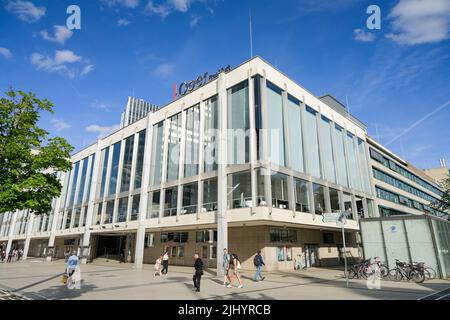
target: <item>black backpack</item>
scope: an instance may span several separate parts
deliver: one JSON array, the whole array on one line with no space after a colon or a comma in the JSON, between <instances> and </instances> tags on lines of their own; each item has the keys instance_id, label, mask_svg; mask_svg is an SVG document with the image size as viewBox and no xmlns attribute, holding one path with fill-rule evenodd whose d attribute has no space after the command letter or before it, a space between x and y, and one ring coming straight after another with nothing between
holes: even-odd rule
<instances>
[{"instance_id":1,"label":"black backpack","mask_svg":"<svg viewBox=\"0 0 450 320\"><path fill-rule=\"evenodd\" d=\"M253 262L256 267L259 266L260 262L258 254L257 256L256 254L253 260Z\"/></svg>"}]
</instances>

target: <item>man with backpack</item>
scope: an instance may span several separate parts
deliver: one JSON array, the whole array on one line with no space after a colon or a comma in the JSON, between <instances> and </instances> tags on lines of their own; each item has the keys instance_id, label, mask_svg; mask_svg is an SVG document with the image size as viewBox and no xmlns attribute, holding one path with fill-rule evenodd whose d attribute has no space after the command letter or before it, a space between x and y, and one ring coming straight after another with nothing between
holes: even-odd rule
<instances>
[{"instance_id":1,"label":"man with backpack","mask_svg":"<svg viewBox=\"0 0 450 320\"><path fill-rule=\"evenodd\" d=\"M265 278L266 277L263 277L261 273L263 265L264 267L265 265L263 259L261 255L261 251L259 250L258 250L255 256L253 261L256 268L256 272L253 279L255 281L259 281L260 278L262 282Z\"/></svg>"}]
</instances>

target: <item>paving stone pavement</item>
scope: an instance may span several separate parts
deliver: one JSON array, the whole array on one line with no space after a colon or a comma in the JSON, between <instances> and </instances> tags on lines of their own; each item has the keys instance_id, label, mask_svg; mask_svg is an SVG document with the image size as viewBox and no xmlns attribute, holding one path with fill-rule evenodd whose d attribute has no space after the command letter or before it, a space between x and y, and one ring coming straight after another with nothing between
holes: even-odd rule
<instances>
[{"instance_id":1,"label":"paving stone pavement","mask_svg":"<svg viewBox=\"0 0 450 320\"><path fill-rule=\"evenodd\" d=\"M60 278L65 269L63 261L46 262L41 259L29 259L29 260L10 263L0 263L0 287L3 297L10 299L52 300L59 299L102 300L106 299L121 300L127 299L148 300L172 299L176 300L229 299L255 299L336 300L382 300L403 299L414 300L429 296L444 299L448 298L438 293L450 287L450 282L445 280L433 280L422 283L381 281L381 289L369 289L365 280L351 280L347 289L342 270L317 268L299 271L265 273L266 280L259 282L252 281L252 273L243 271L242 275L244 288L238 289L236 281L231 289L224 287L222 278L215 276L214 270L207 270L202 278L200 293L192 292L192 267L169 266L169 275L160 278L153 275L152 265L144 265L144 269L134 269L132 264L102 261L81 266L83 282L80 289L69 290L60 282Z\"/></svg>"}]
</instances>

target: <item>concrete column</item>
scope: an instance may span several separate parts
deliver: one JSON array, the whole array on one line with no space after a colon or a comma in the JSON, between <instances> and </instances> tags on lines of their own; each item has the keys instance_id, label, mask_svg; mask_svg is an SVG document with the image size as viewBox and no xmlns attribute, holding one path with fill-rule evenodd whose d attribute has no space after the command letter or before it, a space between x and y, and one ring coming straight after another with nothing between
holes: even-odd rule
<instances>
[{"instance_id":1,"label":"concrete column","mask_svg":"<svg viewBox=\"0 0 450 320\"><path fill-rule=\"evenodd\" d=\"M269 160L269 150L270 146L269 139L269 128L267 106L267 90L266 73L263 69L263 75L261 79L261 108L262 126L263 130L261 130L262 140L262 157L261 162L263 163L263 167L261 169L261 174L264 178L264 194L269 210L269 214L273 213L272 212L272 202L271 179L271 168Z\"/></svg>"},{"instance_id":2,"label":"concrete column","mask_svg":"<svg viewBox=\"0 0 450 320\"><path fill-rule=\"evenodd\" d=\"M336 183L341 185L343 184L340 180L340 174L339 167L337 161L337 148L336 137L335 133L336 133L335 127L334 116L332 116L332 119L330 123L330 129L332 148L333 160L333 164L335 173ZM341 210L343 210L342 207Z\"/></svg>"},{"instance_id":3,"label":"concrete column","mask_svg":"<svg viewBox=\"0 0 450 320\"><path fill-rule=\"evenodd\" d=\"M33 231L33 226L35 218L35 214L31 213L29 215L28 222L26 230L26 237L24 247L24 251L22 259L25 260L27 259L28 252L31 239L32 229Z\"/></svg>"},{"instance_id":4,"label":"concrete column","mask_svg":"<svg viewBox=\"0 0 450 320\"><path fill-rule=\"evenodd\" d=\"M164 205L165 201L165 189L163 189L163 186L167 179L167 175L168 153L168 140L171 123L170 119L165 118L164 123L164 127L163 150L163 158L161 174L162 174L160 185L161 185L160 190L161 190L160 199L160 209L158 223L161 223L161 220L163 216Z\"/></svg>"},{"instance_id":5,"label":"concrete column","mask_svg":"<svg viewBox=\"0 0 450 320\"><path fill-rule=\"evenodd\" d=\"M176 221L179 222L179 216L181 212L182 201L183 199L182 195L183 191L183 187L180 182L183 177L184 179L184 172L185 154L186 136L186 132L187 124L186 126L187 117L187 113L184 109L181 114L181 134L180 145L178 173L178 177L177 184L178 182L177 197L177 208Z\"/></svg>"},{"instance_id":6,"label":"concrete column","mask_svg":"<svg viewBox=\"0 0 450 320\"><path fill-rule=\"evenodd\" d=\"M250 148L249 152L250 158L251 182L251 186L252 206L251 210L253 214L257 205L257 175L255 170L257 162L256 134L255 106L255 102L254 95L255 90L254 86L254 82L252 78L252 70L250 67L247 72L248 88L249 126L250 126L249 135L249 140Z\"/></svg>"},{"instance_id":7,"label":"concrete column","mask_svg":"<svg viewBox=\"0 0 450 320\"><path fill-rule=\"evenodd\" d=\"M89 197L88 205L86 209L87 211L86 216L85 231L82 237L81 263L86 264L90 255L90 238L91 232L90 228L92 225L92 221L94 217L95 199L96 192L99 187L99 180L102 170L100 167L101 161L101 151L99 142L97 142L97 146L94 161L91 160L91 166L93 166L92 177L90 182L91 186L89 196L86 190L86 197Z\"/></svg>"},{"instance_id":8,"label":"concrete column","mask_svg":"<svg viewBox=\"0 0 450 320\"><path fill-rule=\"evenodd\" d=\"M13 240L15 227L18 213L18 211L16 211L12 213L11 212L12 216L10 224L10 227L8 235L8 240L7 244L6 253L9 254L10 249L11 251L12 242Z\"/></svg>"},{"instance_id":9,"label":"concrete column","mask_svg":"<svg viewBox=\"0 0 450 320\"><path fill-rule=\"evenodd\" d=\"M120 149L119 162L116 181L116 189L114 195L114 199L115 199L113 216L112 223L117 223L118 207L119 200L118 196L120 192L120 188L122 180L123 162L124 157L125 153L125 148L126 142L125 138L122 134L120 142Z\"/></svg>"},{"instance_id":10,"label":"concrete column","mask_svg":"<svg viewBox=\"0 0 450 320\"><path fill-rule=\"evenodd\" d=\"M218 107L219 113L218 117L219 127L218 152L218 209L216 214L217 218L217 260L216 258L217 276L223 276L223 272L222 268L223 262L223 257L222 253L224 248L228 248L228 227L226 215L227 209L227 203L228 197L226 168L227 164L227 150L228 146L227 141L227 112L228 106L227 101L226 78L225 73L220 73L217 83L218 89Z\"/></svg>"},{"instance_id":11,"label":"concrete column","mask_svg":"<svg viewBox=\"0 0 450 320\"><path fill-rule=\"evenodd\" d=\"M286 167L291 168L293 167L292 162L293 164L291 146L292 148L291 138L295 138L290 136L290 131L288 111L288 94L287 85L285 82L284 86L284 90L282 93L282 102L283 116L284 142L286 165ZM288 193L289 205L293 213L294 218L295 216L296 212L295 201L294 180L292 176L288 176Z\"/></svg>"},{"instance_id":12,"label":"concrete column","mask_svg":"<svg viewBox=\"0 0 450 320\"><path fill-rule=\"evenodd\" d=\"M134 264L135 269L142 269L143 265L144 250L145 240L145 227L146 213L148 205L148 187L150 183L151 159L152 152L153 128L152 114L150 112L147 117L147 119L145 149L142 174L141 189L140 201L139 208L138 227L136 235L135 255Z\"/></svg>"},{"instance_id":13,"label":"concrete column","mask_svg":"<svg viewBox=\"0 0 450 320\"><path fill-rule=\"evenodd\" d=\"M201 176L204 171L204 145L205 111L205 101L203 101L204 98L202 93L199 106L200 117L199 130L198 154L198 173L197 185L198 189L197 198L197 210L196 217L198 221L200 218L200 214L203 202L203 181L201 180Z\"/></svg>"},{"instance_id":14,"label":"concrete column","mask_svg":"<svg viewBox=\"0 0 450 320\"><path fill-rule=\"evenodd\" d=\"M325 204L325 212L329 212L330 213L332 212L331 208L330 191L330 190L329 186L325 186L325 198L324 196Z\"/></svg>"}]
</instances>

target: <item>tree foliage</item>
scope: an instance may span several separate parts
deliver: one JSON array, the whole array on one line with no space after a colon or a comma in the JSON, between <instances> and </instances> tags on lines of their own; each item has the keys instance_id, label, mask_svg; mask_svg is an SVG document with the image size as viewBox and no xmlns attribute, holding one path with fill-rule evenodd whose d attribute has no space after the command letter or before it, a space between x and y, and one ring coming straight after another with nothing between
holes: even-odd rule
<instances>
[{"instance_id":1,"label":"tree foliage","mask_svg":"<svg viewBox=\"0 0 450 320\"><path fill-rule=\"evenodd\" d=\"M39 127L38 122L41 112L54 113L53 109L54 105L46 99L40 100L32 93L27 93L20 91L9 90L0 100L0 213L27 209L36 214L44 214L51 211L52 199L59 196L62 187L57 177L57 172L66 172L72 167L69 158L73 148L66 140L60 137L49 138L49 132Z\"/></svg>"},{"instance_id":2,"label":"tree foliage","mask_svg":"<svg viewBox=\"0 0 450 320\"><path fill-rule=\"evenodd\" d=\"M445 212L446 211L450 210L450 175L448 175L442 182L442 186L444 190L444 193L442 197L439 202L438 202L433 206L437 209Z\"/></svg>"}]
</instances>

